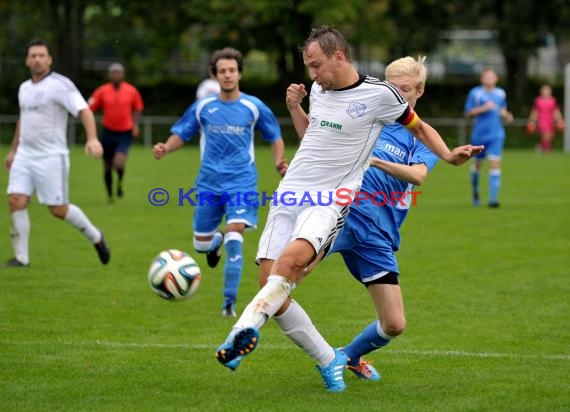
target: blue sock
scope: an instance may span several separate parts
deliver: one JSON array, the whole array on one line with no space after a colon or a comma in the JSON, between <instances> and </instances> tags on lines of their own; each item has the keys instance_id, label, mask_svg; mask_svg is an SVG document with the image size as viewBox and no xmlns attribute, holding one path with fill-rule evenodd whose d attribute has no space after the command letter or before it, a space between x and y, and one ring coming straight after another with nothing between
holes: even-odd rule
<instances>
[{"instance_id":1,"label":"blue sock","mask_svg":"<svg viewBox=\"0 0 570 412\"><path fill-rule=\"evenodd\" d=\"M226 298L230 298L235 302L237 295L242 273L243 263L243 257L242 253L243 245L243 236L237 232L228 232L225 238L226 258L224 270L224 295Z\"/></svg>"},{"instance_id":2,"label":"blue sock","mask_svg":"<svg viewBox=\"0 0 570 412\"><path fill-rule=\"evenodd\" d=\"M494 169L489 172L489 202L497 202L500 188L501 180L501 173L500 169Z\"/></svg>"},{"instance_id":3,"label":"blue sock","mask_svg":"<svg viewBox=\"0 0 570 412\"><path fill-rule=\"evenodd\" d=\"M472 191L474 199L478 200L479 196L479 171L476 170L475 167L472 167L470 173Z\"/></svg>"},{"instance_id":4,"label":"blue sock","mask_svg":"<svg viewBox=\"0 0 570 412\"><path fill-rule=\"evenodd\" d=\"M386 334L381 327L379 321L374 321L365 328L360 334L355 337L349 345L345 346L343 350L350 359L349 364L354 365L358 364L360 357L388 344L393 337Z\"/></svg>"}]
</instances>

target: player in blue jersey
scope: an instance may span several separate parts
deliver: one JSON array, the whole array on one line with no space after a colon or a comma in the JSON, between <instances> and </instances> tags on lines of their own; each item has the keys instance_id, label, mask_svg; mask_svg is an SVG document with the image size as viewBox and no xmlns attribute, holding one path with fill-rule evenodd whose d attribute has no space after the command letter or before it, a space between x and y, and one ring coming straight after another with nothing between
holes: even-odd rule
<instances>
[{"instance_id":1,"label":"player in blue jersey","mask_svg":"<svg viewBox=\"0 0 570 412\"><path fill-rule=\"evenodd\" d=\"M171 129L172 134L165 143L158 143L153 148L153 155L158 159L179 148L199 132L203 132L200 140L201 164L195 183L197 194L193 225L195 249L201 253L206 253L208 265L215 268L221 258L221 245L225 245L227 256L224 271L224 301L222 310L223 316L236 316L235 305L243 266L242 247L244 230L257 228L257 206L243 198L246 192L257 192L257 174L254 158L254 131L259 130L263 138L271 144L276 169L282 177L287 169L287 163L284 159L284 147L279 124L271 110L257 98L239 91L239 84L242 74L244 61L240 51L230 48L225 48L213 53L209 67L221 86L220 94L210 95L200 99L190 106L184 114ZM217 229L226 215L226 234Z\"/></svg>"},{"instance_id":2,"label":"player in blue jersey","mask_svg":"<svg viewBox=\"0 0 570 412\"><path fill-rule=\"evenodd\" d=\"M386 345L395 337L401 334L405 328L404 306L399 281L399 271L395 253L400 247L400 227L414 202L414 185L421 185L439 159L402 126L395 124L383 128L372 155L371 168L365 173L361 191L370 194L370 198L352 206L344 227L331 252L340 252L351 274L367 288L377 312L377 319L372 322L343 349L349 359L348 368L362 379L379 380L380 374L361 356ZM424 92L427 73L424 57L414 60L411 56L396 60L388 65L385 72L386 79L396 86L413 108Z\"/></svg>"},{"instance_id":3,"label":"player in blue jersey","mask_svg":"<svg viewBox=\"0 0 570 412\"><path fill-rule=\"evenodd\" d=\"M479 186L479 177L482 161L486 156L489 160L489 196L488 203L489 207L495 208L499 206L498 198L501 181L501 173L500 164L505 137L504 121L508 123L512 122L513 116L507 109L506 93L503 89L497 86L498 76L492 68L485 68L481 75L481 85L475 87L469 92L464 109L465 116L474 118L471 141L472 145L485 145L485 151L477 156L471 170L471 182L474 206L480 205Z\"/></svg>"}]
</instances>

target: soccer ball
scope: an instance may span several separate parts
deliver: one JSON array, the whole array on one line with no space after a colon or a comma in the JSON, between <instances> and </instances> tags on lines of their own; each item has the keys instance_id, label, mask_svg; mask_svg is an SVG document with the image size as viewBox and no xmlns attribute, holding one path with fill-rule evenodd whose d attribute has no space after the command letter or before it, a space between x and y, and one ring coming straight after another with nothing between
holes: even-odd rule
<instances>
[{"instance_id":1,"label":"soccer ball","mask_svg":"<svg viewBox=\"0 0 570 412\"><path fill-rule=\"evenodd\" d=\"M190 255L182 251L171 249L162 252L154 258L148 272L148 278L149 284L154 293L167 300L184 300L189 298L196 293L200 283L201 273L199 266Z\"/></svg>"}]
</instances>

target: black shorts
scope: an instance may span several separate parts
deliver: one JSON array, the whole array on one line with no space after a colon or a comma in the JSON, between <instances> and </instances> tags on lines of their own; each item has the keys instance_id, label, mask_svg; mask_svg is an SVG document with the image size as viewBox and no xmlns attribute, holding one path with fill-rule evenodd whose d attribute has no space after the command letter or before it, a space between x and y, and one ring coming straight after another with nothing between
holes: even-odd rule
<instances>
[{"instance_id":1,"label":"black shorts","mask_svg":"<svg viewBox=\"0 0 570 412\"><path fill-rule=\"evenodd\" d=\"M101 139L101 143L104 151L103 156L104 160L111 160L116 153L128 153L129 148L132 144L133 140L132 130L125 131L119 132L103 128Z\"/></svg>"}]
</instances>

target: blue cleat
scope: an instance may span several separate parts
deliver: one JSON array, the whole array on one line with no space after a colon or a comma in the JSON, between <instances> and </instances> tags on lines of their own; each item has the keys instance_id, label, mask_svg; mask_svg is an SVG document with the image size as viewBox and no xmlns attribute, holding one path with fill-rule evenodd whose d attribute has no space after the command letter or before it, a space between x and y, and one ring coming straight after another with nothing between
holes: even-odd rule
<instances>
[{"instance_id":1,"label":"blue cleat","mask_svg":"<svg viewBox=\"0 0 570 412\"><path fill-rule=\"evenodd\" d=\"M372 366L371 362L364 360L360 357L358 364L354 365L347 364L347 368L355 374L359 379L367 381L380 381L381 377L380 373Z\"/></svg>"},{"instance_id":2,"label":"blue cleat","mask_svg":"<svg viewBox=\"0 0 570 412\"><path fill-rule=\"evenodd\" d=\"M237 368L244 357L255 349L259 341L259 333L257 329L252 327L236 331L232 331L225 342L219 346L215 355L218 361L223 365L232 370Z\"/></svg>"},{"instance_id":3,"label":"blue cleat","mask_svg":"<svg viewBox=\"0 0 570 412\"><path fill-rule=\"evenodd\" d=\"M321 367L320 365L316 365L317 370L321 373L326 389L330 392L343 392L346 388L343 377L344 369L346 368L348 359L346 354L338 349L334 349L335 357L326 367Z\"/></svg>"}]
</instances>

